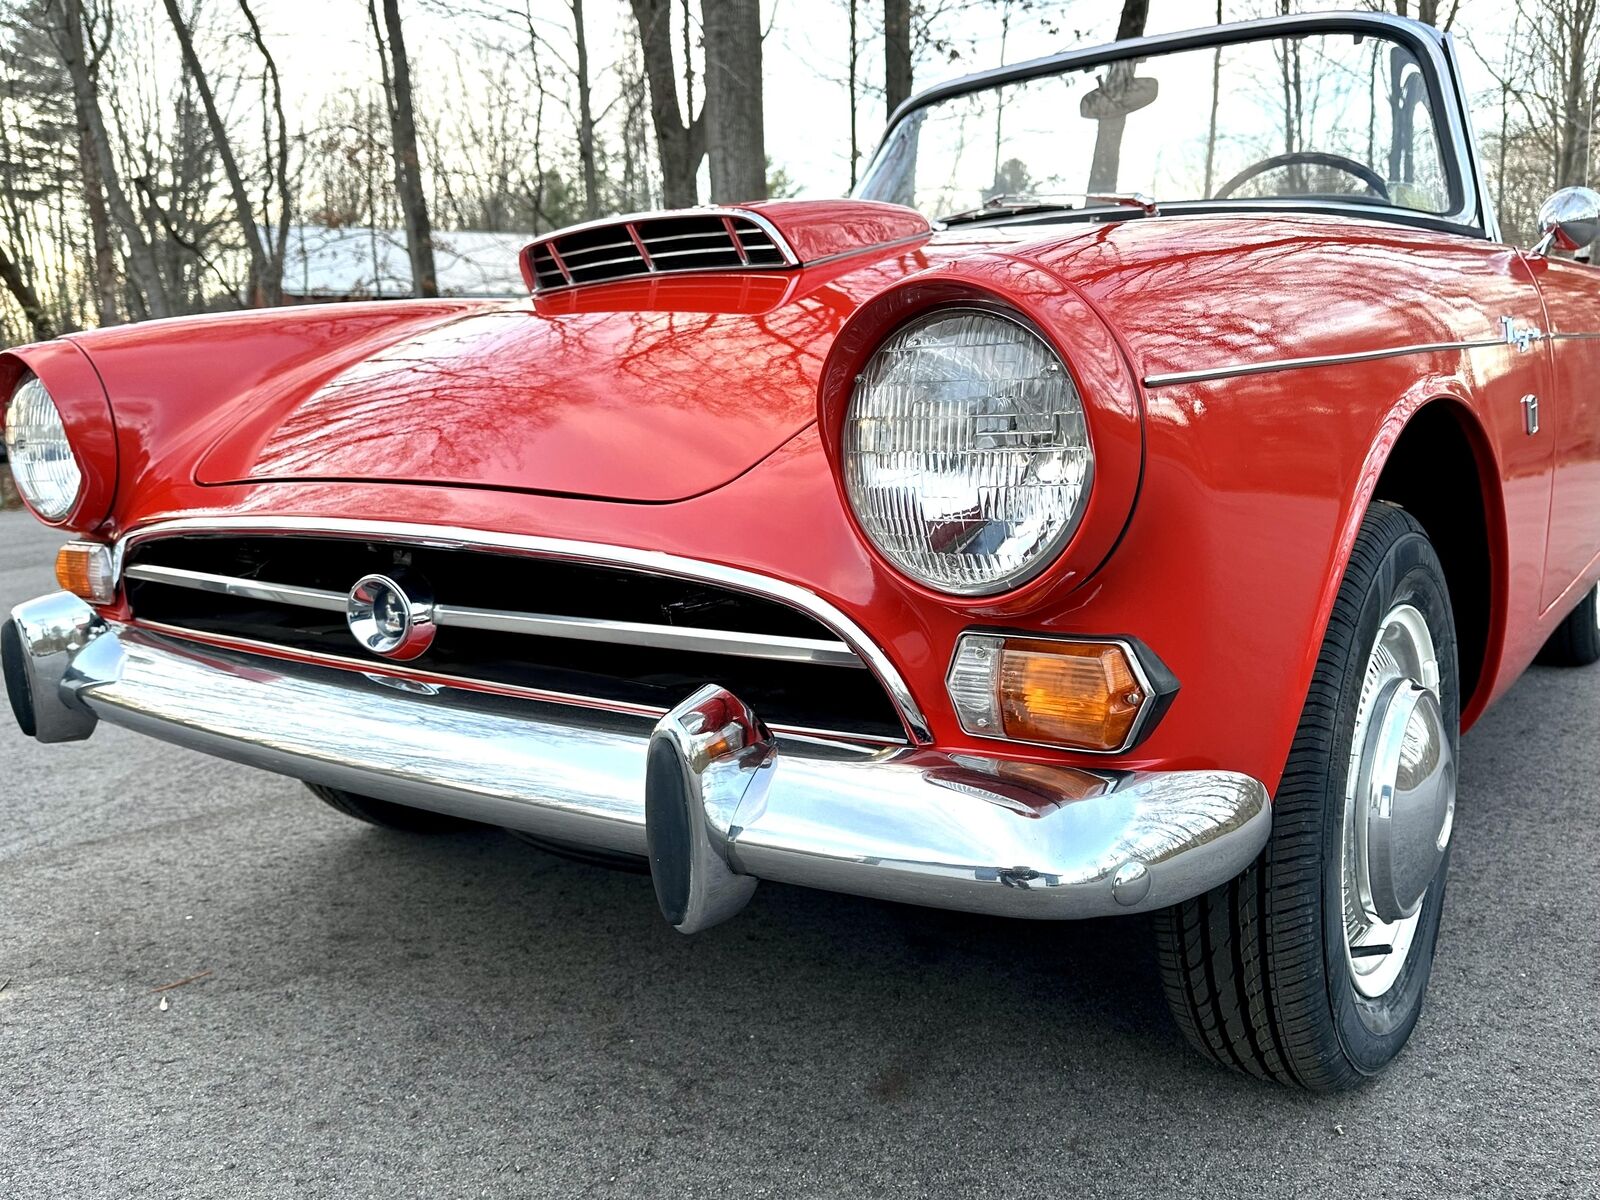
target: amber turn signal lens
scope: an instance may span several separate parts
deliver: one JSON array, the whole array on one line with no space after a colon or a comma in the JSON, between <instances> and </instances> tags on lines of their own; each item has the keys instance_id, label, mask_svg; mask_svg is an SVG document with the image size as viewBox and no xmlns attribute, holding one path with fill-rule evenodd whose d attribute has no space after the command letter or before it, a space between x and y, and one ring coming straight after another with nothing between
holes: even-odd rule
<instances>
[{"instance_id":1,"label":"amber turn signal lens","mask_svg":"<svg viewBox=\"0 0 1600 1200\"><path fill-rule=\"evenodd\" d=\"M1061 641L969 634L961 638L948 680L951 696L965 731L980 736L1105 752L1123 748L1152 697L1122 643Z\"/></svg>"},{"instance_id":2,"label":"amber turn signal lens","mask_svg":"<svg viewBox=\"0 0 1600 1200\"><path fill-rule=\"evenodd\" d=\"M63 589L91 603L107 604L114 600L116 591L110 548L102 544L86 542L74 542L64 545L58 552L55 565L56 580Z\"/></svg>"},{"instance_id":3,"label":"amber turn signal lens","mask_svg":"<svg viewBox=\"0 0 1600 1200\"><path fill-rule=\"evenodd\" d=\"M998 689L1004 735L1015 740L1079 746L1110 751L1124 744L1146 697L1120 645L1076 643L1008 642L1001 654Z\"/></svg>"}]
</instances>

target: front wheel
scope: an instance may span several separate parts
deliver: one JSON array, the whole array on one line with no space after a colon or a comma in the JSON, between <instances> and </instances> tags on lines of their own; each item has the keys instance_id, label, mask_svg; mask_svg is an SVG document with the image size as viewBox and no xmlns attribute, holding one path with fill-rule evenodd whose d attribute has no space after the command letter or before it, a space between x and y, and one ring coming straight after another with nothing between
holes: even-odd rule
<instances>
[{"instance_id":1,"label":"front wheel","mask_svg":"<svg viewBox=\"0 0 1600 1200\"><path fill-rule=\"evenodd\" d=\"M1454 812L1459 699L1455 630L1445 579L1428 536L1405 511L1381 502L1370 510L1356 539L1273 809L1273 832L1262 858L1232 882L1157 916L1158 954L1169 1005L1190 1043L1217 1062L1258 1076L1323 1092L1347 1088L1380 1071L1400 1052L1418 1019L1429 977L1442 909Z\"/></svg>"}]
</instances>

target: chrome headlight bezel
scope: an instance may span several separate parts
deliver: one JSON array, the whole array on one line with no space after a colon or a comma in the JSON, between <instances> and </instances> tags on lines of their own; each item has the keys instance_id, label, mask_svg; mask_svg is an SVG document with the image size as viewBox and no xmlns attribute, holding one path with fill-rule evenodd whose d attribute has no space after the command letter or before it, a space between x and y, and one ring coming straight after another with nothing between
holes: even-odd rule
<instances>
[{"instance_id":1,"label":"chrome headlight bezel","mask_svg":"<svg viewBox=\"0 0 1600 1200\"><path fill-rule=\"evenodd\" d=\"M57 402L36 374L27 373L18 381L7 400L3 424L8 466L22 499L37 516L49 523L58 524L68 519L83 498L85 486L84 468L68 432L66 420Z\"/></svg>"},{"instance_id":2,"label":"chrome headlight bezel","mask_svg":"<svg viewBox=\"0 0 1600 1200\"><path fill-rule=\"evenodd\" d=\"M1094 483L1096 456L1088 409L1067 358L1033 322L1008 307L976 301L957 301L919 311L886 333L862 363L845 402L838 444L842 490L862 536L895 571L916 585L956 599L976 600L1010 593L1030 583L1061 558L1083 522ZM931 536L920 558L890 537L882 512L870 511L871 488L864 477L860 456L880 453L880 448L862 449L865 420L882 422L882 416L859 418L868 388L877 387L894 368L880 369L886 355L925 353L948 360L955 352L982 348L946 344L918 347L908 343L931 328L954 320L1004 329L1016 357L1032 356L1037 374L1006 379L993 374L935 380L935 386L988 381L1015 389L1045 386L1046 374L1058 389L1054 411L1024 410L1018 396L973 393L971 442L1003 436L1035 436L1039 430L994 428L980 431L981 417L1000 423L1042 414L1051 417L1056 443L1035 445L1024 470L1035 471L1054 456L1052 471L1064 470L1065 478L1014 482L1011 486L1057 490L1058 510L1045 532L1022 547L1026 552L980 572L971 570L973 555L957 555L934 549ZM972 482L978 470L969 466L964 484L955 473L912 472L918 489L914 504L907 507L923 532L936 526L927 514L930 480L945 484L947 500L957 490L978 494L987 486ZM922 414L913 413L902 420L950 428L966 419L958 412L928 413L925 400ZM997 445L941 447L945 456L996 454ZM951 559L951 570L942 574L928 567L942 557ZM981 537L999 526L989 523L976 534ZM963 523L947 513L946 528ZM965 567L965 579L955 567Z\"/></svg>"}]
</instances>

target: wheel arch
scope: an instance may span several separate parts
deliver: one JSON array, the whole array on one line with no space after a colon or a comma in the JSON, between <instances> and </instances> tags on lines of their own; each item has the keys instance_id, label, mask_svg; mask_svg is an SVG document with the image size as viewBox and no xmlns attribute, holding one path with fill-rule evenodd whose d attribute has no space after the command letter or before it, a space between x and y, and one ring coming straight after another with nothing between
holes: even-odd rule
<instances>
[{"instance_id":1,"label":"wheel arch","mask_svg":"<svg viewBox=\"0 0 1600 1200\"><path fill-rule=\"evenodd\" d=\"M1443 567L1456 624L1462 700L1461 727L1467 730L1487 706L1503 646L1508 597L1506 525L1499 469L1489 438L1472 407L1458 396L1445 394L1397 408L1387 419L1361 474L1361 487L1349 509L1334 570L1325 593L1320 628L1325 628L1358 529L1372 503L1392 503L1408 511L1427 532Z\"/></svg>"}]
</instances>

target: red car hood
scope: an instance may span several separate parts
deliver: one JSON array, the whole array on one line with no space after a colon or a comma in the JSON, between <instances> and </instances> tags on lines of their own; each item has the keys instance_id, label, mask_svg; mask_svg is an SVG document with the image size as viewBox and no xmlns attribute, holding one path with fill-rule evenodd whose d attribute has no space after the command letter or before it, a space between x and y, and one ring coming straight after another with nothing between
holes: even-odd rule
<instances>
[{"instance_id":1,"label":"red car hood","mask_svg":"<svg viewBox=\"0 0 1600 1200\"><path fill-rule=\"evenodd\" d=\"M798 304L768 315L647 310L553 313L524 308L489 311L420 330L297 392L280 396L217 442L199 463L200 483L303 479L421 481L655 502L683 499L721 486L759 461L815 419L817 375L842 315L824 305Z\"/></svg>"},{"instance_id":2,"label":"red car hood","mask_svg":"<svg viewBox=\"0 0 1600 1200\"><path fill-rule=\"evenodd\" d=\"M203 455L196 474L202 484L314 479L415 481L649 502L678 501L722 486L764 458L815 419L817 381L828 347L853 306L843 291L787 271L722 275L677 275L542 294L532 305L482 310L418 329L324 375L280 388ZM929 232L923 217L895 206L847 202L782 202L754 207L785 236L802 263L846 257L858 271Z\"/></svg>"}]
</instances>

